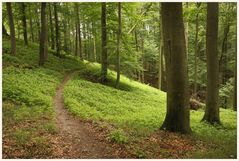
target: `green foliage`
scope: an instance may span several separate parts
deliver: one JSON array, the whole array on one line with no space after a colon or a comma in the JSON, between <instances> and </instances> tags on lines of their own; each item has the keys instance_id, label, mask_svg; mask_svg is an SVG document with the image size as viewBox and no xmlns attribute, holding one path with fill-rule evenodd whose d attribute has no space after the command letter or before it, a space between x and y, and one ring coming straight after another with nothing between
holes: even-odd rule
<instances>
[{"instance_id":1,"label":"green foliage","mask_svg":"<svg viewBox=\"0 0 239 161\"><path fill-rule=\"evenodd\" d=\"M166 97L165 93L146 85L130 80L122 75L120 90L115 89L111 83L104 85L96 82L100 69L100 65L91 63L86 65L84 70L74 77L66 86L64 92L64 100L66 105L72 113L87 120L103 121L110 130L113 124L113 129L110 133L111 139L119 143L122 138L122 134L128 137L128 142L150 134L161 126L166 113L165 108ZM217 156L214 149L216 145L216 152L220 151L222 155L220 157L228 158L232 155L236 156L236 112L230 110L220 109L220 111L222 126L212 126L203 122L201 122L204 112L203 110L193 111L192 109L190 120L193 133L193 137L203 141L210 145L214 145L215 146L209 149L205 156ZM115 73L109 70L109 82L114 82L115 78ZM84 75L95 75L95 77L87 78ZM200 154L199 153L194 156L200 158ZM115 129L121 129L120 132L116 130ZM226 149L230 147L230 151Z\"/></svg>"},{"instance_id":2,"label":"green foliage","mask_svg":"<svg viewBox=\"0 0 239 161\"><path fill-rule=\"evenodd\" d=\"M29 132L21 130L17 130L15 133L15 138L18 146L19 145L23 145L27 143L29 139Z\"/></svg>"},{"instance_id":3,"label":"green foliage","mask_svg":"<svg viewBox=\"0 0 239 161\"><path fill-rule=\"evenodd\" d=\"M111 141L121 144L124 144L128 142L128 137L124 134L123 130L115 130L111 132L109 137Z\"/></svg>"}]
</instances>

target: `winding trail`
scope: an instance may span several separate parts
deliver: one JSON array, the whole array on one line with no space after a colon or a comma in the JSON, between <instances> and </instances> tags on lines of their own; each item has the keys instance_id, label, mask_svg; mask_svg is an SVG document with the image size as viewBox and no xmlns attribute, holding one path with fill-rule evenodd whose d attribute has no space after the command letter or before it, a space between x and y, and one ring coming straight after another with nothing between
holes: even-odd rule
<instances>
[{"instance_id":1,"label":"winding trail","mask_svg":"<svg viewBox=\"0 0 239 161\"><path fill-rule=\"evenodd\" d=\"M59 130L59 134L61 135L62 139L62 143L67 144L68 151L63 153L68 154L63 156L65 158L99 158L97 159L104 158L115 158L115 156L113 156L113 150L104 140L100 140L96 133L90 125L85 122L84 122L79 119L72 116L67 110L64 105L63 95L64 87L74 74L76 74L77 70L72 70L66 74L62 82L58 88L56 94L54 98L54 107L56 114L57 118L56 122Z\"/></svg>"}]
</instances>

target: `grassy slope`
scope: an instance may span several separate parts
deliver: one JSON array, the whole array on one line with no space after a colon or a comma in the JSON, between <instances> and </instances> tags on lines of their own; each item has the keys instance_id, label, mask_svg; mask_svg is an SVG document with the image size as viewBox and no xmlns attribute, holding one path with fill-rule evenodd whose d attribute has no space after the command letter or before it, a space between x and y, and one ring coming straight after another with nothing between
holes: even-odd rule
<instances>
[{"instance_id":1,"label":"grassy slope","mask_svg":"<svg viewBox=\"0 0 239 161\"><path fill-rule=\"evenodd\" d=\"M30 158L34 157L38 158L53 157L58 155L56 148L52 145L56 144L57 132L54 121L55 117L53 106L53 98L57 87L63 79L65 71L71 69L80 67L82 64L75 60L69 58L65 59L60 59L50 54L45 66L40 68L37 66L38 62L38 46L31 43L29 47L25 47L23 41L17 41L17 55L13 56L9 55L10 49L9 40L3 39L3 85L3 158Z\"/></svg>"},{"instance_id":2,"label":"grassy slope","mask_svg":"<svg viewBox=\"0 0 239 161\"><path fill-rule=\"evenodd\" d=\"M52 156L54 152L50 145L49 136L55 137L56 130L54 124L54 114L52 106L52 97L54 96L55 90L61 81L66 70L80 68L80 74L76 75L68 84L65 89L64 94L65 103L72 113L85 119L94 120L110 130L110 138L118 142L128 142L133 139L138 139L145 135L149 135L160 127L165 115L165 105L166 97L165 93L153 88L128 79L123 76L121 78L120 90L113 88L115 77L115 73L110 70L109 81L106 86L88 80L94 80L99 77L100 66L97 64L89 63L83 64L78 60L71 58L60 59L50 54L47 62L45 66L41 68L37 67L38 57L38 46L33 44L28 48L23 46L23 42L17 42L17 57L11 56L4 53L9 53L9 41L3 38L3 64L4 68L3 73L3 121L4 137L3 142L12 147L3 146L5 155L9 157L16 156L17 151L21 151L20 157L32 157L38 155ZM194 157L228 158L231 155L236 156L236 113L230 110L221 109L221 119L224 126L213 127L200 121L204 111L191 111L191 126L194 133L193 137L201 139L208 144L214 143L216 146L215 150L211 149L205 154L195 153ZM36 152L33 148L35 144L41 149Z\"/></svg>"}]
</instances>

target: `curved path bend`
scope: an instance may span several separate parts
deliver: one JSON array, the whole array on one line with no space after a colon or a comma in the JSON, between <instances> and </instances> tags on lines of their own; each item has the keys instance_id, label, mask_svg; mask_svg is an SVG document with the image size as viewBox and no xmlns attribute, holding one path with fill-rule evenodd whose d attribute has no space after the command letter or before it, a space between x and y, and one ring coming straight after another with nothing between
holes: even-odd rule
<instances>
[{"instance_id":1,"label":"curved path bend","mask_svg":"<svg viewBox=\"0 0 239 161\"><path fill-rule=\"evenodd\" d=\"M92 126L91 126L85 122L80 121L80 119L78 119L72 116L65 107L64 103L63 96L64 87L67 83L72 77L73 75L77 73L77 70L72 70L66 74L62 82L58 88L56 94L54 98L54 107L56 114L57 118L56 122L59 130L59 132L62 138L62 142L68 145L68 149L67 153L66 158L99 158L97 159L104 158L115 158L115 156L113 156L113 149L103 140L97 139L99 138L97 133L93 131L93 130Z\"/></svg>"}]
</instances>

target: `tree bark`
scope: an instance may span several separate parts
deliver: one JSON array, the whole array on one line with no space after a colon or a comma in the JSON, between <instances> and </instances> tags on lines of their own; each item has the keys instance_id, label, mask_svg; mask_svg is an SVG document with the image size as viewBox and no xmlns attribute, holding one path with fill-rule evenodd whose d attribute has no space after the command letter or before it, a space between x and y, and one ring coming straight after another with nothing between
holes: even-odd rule
<instances>
[{"instance_id":1,"label":"tree bark","mask_svg":"<svg viewBox=\"0 0 239 161\"><path fill-rule=\"evenodd\" d=\"M165 51L164 51L166 58L166 68L167 90L167 112L166 117L161 128L170 131L174 132L189 133L191 132L189 118L189 93L187 69L186 50L185 37L183 20L182 11L182 3L162 3L162 15L163 31L164 47Z\"/></svg>"},{"instance_id":2,"label":"tree bark","mask_svg":"<svg viewBox=\"0 0 239 161\"><path fill-rule=\"evenodd\" d=\"M116 67L117 75L116 84L116 88L119 88L120 76L120 58L121 42L121 4L122 3L118 2L118 26L117 41L117 62Z\"/></svg>"},{"instance_id":3,"label":"tree bark","mask_svg":"<svg viewBox=\"0 0 239 161\"><path fill-rule=\"evenodd\" d=\"M101 79L102 83L106 82L107 78L107 68L108 64L107 57L107 37L106 20L106 2L102 2L102 7L101 5L102 9L101 21L102 37L102 52L101 69Z\"/></svg>"},{"instance_id":4,"label":"tree bark","mask_svg":"<svg viewBox=\"0 0 239 161\"><path fill-rule=\"evenodd\" d=\"M78 56L78 24L76 21L75 26L75 30L76 28L75 35L75 56Z\"/></svg>"},{"instance_id":5,"label":"tree bark","mask_svg":"<svg viewBox=\"0 0 239 161\"><path fill-rule=\"evenodd\" d=\"M163 37L162 30L162 20L160 6L161 8L161 3L159 3L159 29L160 29L159 33L160 37L160 41L158 42L160 42L158 48L159 52L158 67L158 87L161 91L162 81L161 82L162 73L161 67L162 65L161 66L162 60L161 61L162 50L163 39L162 35Z\"/></svg>"},{"instance_id":6,"label":"tree bark","mask_svg":"<svg viewBox=\"0 0 239 161\"><path fill-rule=\"evenodd\" d=\"M234 111L237 111L237 42L236 40L235 50L236 48L235 55L235 65L234 74L235 72L234 77L234 90L233 93L234 91L233 96L234 94L233 99L233 107Z\"/></svg>"},{"instance_id":7,"label":"tree bark","mask_svg":"<svg viewBox=\"0 0 239 161\"><path fill-rule=\"evenodd\" d=\"M33 43L34 41L34 35L33 26L32 17L31 14L29 19L30 21L30 25L31 39ZM31 13L31 5L29 5L28 10L29 8L29 13Z\"/></svg>"},{"instance_id":8,"label":"tree bark","mask_svg":"<svg viewBox=\"0 0 239 161\"><path fill-rule=\"evenodd\" d=\"M52 15L51 4L49 3L48 7L49 5L49 17L50 23L49 21L50 27L51 36L50 34L51 37L51 49L54 50L55 49L55 45L54 32L53 22Z\"/></svg>"},{"instance_id":9,"label":"tree bark","mask_svg":"<svg viewBox=\"0 0 239 161\"><path fill-rule=\"evenodd\" d=\"M14 23L12 11L11 2L6 2L8 16L9 22L10 31L11 43L11 54L14 55L16 54L16 45L15 32Z\"/></svg>"},{"instance_id":10,"label":"tree bark","mask_svg":"<svg viewBox=\"0 0 239 161\"><path fill-rule=\"evenodd\" d=\"M207 3L207 17L206 38L206 46L207 66L207 89L206 104L206 108L205 113L203 119L204 120L210 123L220 123L219 112L218 102L219 88L219 80L218 82L219 74L219 70L218 53L217 49L218 25L218 3Z\"/></svg>"},{"instance_id":11,"label":"tree bark","mask_svg":"<svg viewBox=\"0 0 239 161\"><path fill-rule=\"evenodd\" d=\"M199 24L199 12L198 10L201 4L202 3L198 3L196 4L197 6L197 11L196 18L195 33L196 31L195 40L195 51L194 49L195 53L194 62L195 67L194 76L194 92L193 92L195 96L195 99L197 99L197 76L198 78L197 74L198 66L198 60L197 62L198 58L197 59L198 55L198 40Z\"/></svg>"},{"instance_id":12,"label":"tree bark","mask_svg":"<svg viewBox=\"0 0 239 161\"><path fill-rule=\"evenodd\" d=\"M25 11L25 3L23 2L22 1L21 6L22 18L23 32L24 41L25 45L28 45L27 30L26 14Z\"/></svg>"},{"instance_id":13,"label":"tree bark","mask_svg":"<svg viewBox=\"0 0 239 161\"><path fill-rule=\"evenodd\" d=\"M56 44L56 54L59 58L60 56L60 39L59 24L57 12L58 12L57 9L57 5L55 1L54 3L54 9L55 23L55 32L56 40L55 38Z\"/></svg>"},{"instance_id":14,"label":"tree bark","mask_svg":"<svg viewBox=\"0 0 239 161\"><path fill-rule=\"evenodd\" d=\"M79 10L79 6L80 5L76 4L76 8L77 18L78 34L79 48L79 55L81 60L83 61L84 59L82 51L82 47L81 32L81 26L80 19Z\"/></svg>"},{"instance_id":15,"label":"tree bark","mask_svg":"<svg viewBox=\"0 0 239 161\"><path fill-rule=\"evenodd\" d=\"M45 46L46 40L46 12L45 14L46 3L44 2L42 3L41 4L41 28L40 41L39 56L39 66L40 66L44 65L45 57L45 50L46 44Z\"/></svg>"}]
</instances>

